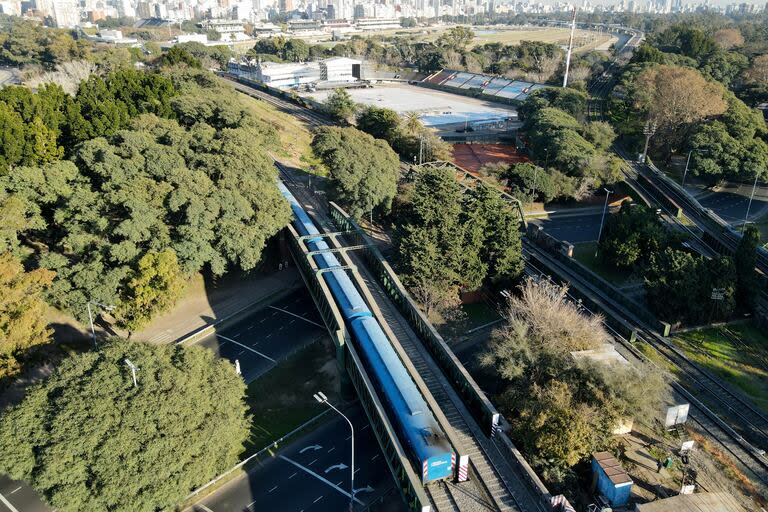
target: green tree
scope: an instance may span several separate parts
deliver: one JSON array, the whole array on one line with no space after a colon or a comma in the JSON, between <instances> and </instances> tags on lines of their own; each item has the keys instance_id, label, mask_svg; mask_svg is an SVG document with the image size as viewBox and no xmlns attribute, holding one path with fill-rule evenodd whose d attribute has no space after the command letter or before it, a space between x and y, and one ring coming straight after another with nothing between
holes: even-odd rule
<instances>
[{"instance_id":1,"label":"green tree","mask_svg":"<svg viewBox=\"0 0 768 512\"><path fill-rule=\"evenodd\" d=\"M510 420L513 434L523 450L542 469L569 468L586 459L592 452L612 448L614 441L612 432L621 421L654 413L663 401L665 393L664 382L659 372L649 367L634 367L622 365L605 366L576 359L571 352L597 348L610 340L600 317L583 315L575 304L566 300L567 288L544 281L529 280L520 285L518 292L510 298L505 311L505 324L494 332L488 350L481 356L480 363L493 375L496 398L500 408Z\"/></svg>"},{"instance_id":2,"label":"green tree","mask_svg":"<svg viewBox=\"0 0 768 512\"><path fill-rule=\"evenodd\" d=\"M312 144L313 150L330 170L330 177L336 199L349 209L350 213L359 218L365 213L378 208L388 212L391 207L392 201L397 191L397 183L399 175L399 159L386 142L354 128L323 127L316 132Z\"/></svg>"},{"instance_id":3,"label":"green tree","mask_svg":"<svg viewBox=\"0 0 768 512\"><path fill-rule=\"evenodd\" d=\"M549 202L560 195L557 183L552 176L552 171L548 171L531 163L525 162L506 166L500 177L506 181L512 195L518 199L526 203L532 202L538 200L545 202Z\"/></svg>"},{"instance_id":4,"label":"green tree","mask_svg":"<svg viewBox=\"0 0 768 512\"><path fill-rule=\"evenodd\" d=\"M304 41L300 39L290 39L284 45L281 56L284 60L292 62L301 62L306 61L309 56L309 45Z\"/></svg>"},{"instance_id":5,"label":"green tree","mask_svg":"<svg viewBox=\"0 0 768 512\"><path fill-rule=\"evenodd\" d=\"M123 296L116 312L119 325L130 332L134 332L148 323L157 313L165 311L172 306L181 294L184 286L184 278L175 253L171 248L159 253L149 252L138 260L137 267L131 274L123 292Z\"/></svg>"},{"instance_id":6,"label":"green tree","mask_svg":"<svg viewBox=\"0 0 768 512\"><path fill-rule=\"evenodd\" d=\"M616 267L628 269L636 268L648 262L651 254L656 253L669 244L670 239L663 227L659 218L653 210L641 205L634 205L629 202L623 202L618 213L609 215L606 220L601 239L599 249L602 260Z\"/></svg>"},{"instance_id":7,"label":"green tree","mask_svg":"<svg viewBox=\"0 0 768 512\"><path fill-rule=\"evenodd\" d=\"M583 130L583 136L599 150L608 150L611 146L616 138L616 134L612 127L609 123L601 121L587 123Z\"/></svg>"},{"instance_id":8,"label":"green tree","mask_svg":"<svg viewBox=\"0 0 768 512\"><path fill-rule=\"evenodd\" d=\"M345 90L340 88L335 90L324 100L324 107L327 113L338 121L347 121L355 114L357 107L350 94Z\"/></svg>"},{"instance_id":9,"label":"green tree","mask_svg":"<svg viewBox=\"0 0 768 512\"><path fill-rule=\"evenodd\" d=\"M757 259L757 251L760 246L760 233L756 226L752 225L747 225L744 231L734 256L734 263L736 274L736 290L735 294L736 306L740 311L753 311L756 300L760 292L760 282L756 271Z\"/></svg>"},{"instance_id":10,"label":"green tree","mask_svg":"<svg viewBox=\"0 0 768 512\"><path fill-rule=\"evenodd\" d=\"M18 374L21 369L21 362L29 348L48 342L52 333L46 320L47 307L41 295L50 284L54 276L53 272L42 269L25 272L23 266L14 256L7 252L0 255L0 384L7 384L8 380Z\"/></svg>"},{"instance_id":11,"label":"green tree","mask_svg":"<svg viewBox=\"0 0 768 512\"><path fill-rule=\"evenodd\" d=\"M61 363L50 377L30 390L21 404L5 412L0 428L1 471L28 483L41 494L50 505L62 511L99 510L152 512L174 507L192 490L236 463L249 431L244 383L229 362L204 349L134 343L113 339L98 351L73 356ZM134 386L126 358L136 365L138 385Z\"/></svg>"},{"instance_id":12,"label":"green tree","mask_svg":"<svg viewBox=\"0 0 768 512\"><path fill-rule=\"evenodd\" d=\"M357 116L357 128L371 135L376 138L386 140L391 143L398 134L400 127L400 117L394 110L372 106L367 106L360 111Z\"/></svg>"},{"instance_id":13,"label":"green tree","mask_svg":"<svg viewBox=\"0 0 768 512\"><path fill-rule=\"evenodd\" d=\"M195 57L187 50L179 46L173 46L161 55L160 60L160 65L168 67L184 65L189 67L198 69L202 67L200 60Z\"/></svg>"},{"instance_id":14,"label":"green tree","mask_svg":"<svg viewBox=\"0 0 768 512\"><path fill-rule=\"evenodd\" d=\"M664 251L652 254L645 275L645 283L649 307L659 318L669 322L682 322L694 325L728 318L734 310L735 304L736 272L732 259L725 257L709 259L667 247ZM712 300L713 289L723 290L723 300Z\"/></svg>"},{"instance_id":15,"label":"green tree","mask_svg":"<svg viewBox=\"0 0 768 512\"><path fill-rule=\"evenodd\" d=\"M469 26L456 26L448 29L438 38L437 45L455 50L462 50L471 43L475 36L474 32Z\"/></svg>"},{"instance_id":16,"label":"green tree","mask_svg":"<svg viewBox=\"0 0 768 512\"><path fill-rule=\"evenodd\" d=\"M486 280L495 283L509 283L519 277L523 267L519 226L519 214L505 201L497 190L482 184L464 194L462 222L465 230L465 247L464 251L466 255L477 254L475 267L484 270L477 280L479 284ZM465 262L464 271L473 266Z\"/></svg>"}]
</instances>

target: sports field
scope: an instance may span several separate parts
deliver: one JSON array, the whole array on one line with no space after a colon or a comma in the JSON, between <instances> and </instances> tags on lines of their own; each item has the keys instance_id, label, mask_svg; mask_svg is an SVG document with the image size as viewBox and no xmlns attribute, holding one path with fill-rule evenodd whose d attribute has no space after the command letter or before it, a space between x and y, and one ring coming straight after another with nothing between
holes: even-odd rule
<instances>
[{"instance_id":1,"label":"sports field","mask_svg":"<svg viewBox=\"0 0 768 512\"><path fill-rule=\"evenodd\" d=\"M455 163L466 170L477 171L486 163L497 162L514 163L527 161L526 157L517 153L514 146L502 144L454 144L452 147L452 156Z\"/></svg>"}]
</instances>

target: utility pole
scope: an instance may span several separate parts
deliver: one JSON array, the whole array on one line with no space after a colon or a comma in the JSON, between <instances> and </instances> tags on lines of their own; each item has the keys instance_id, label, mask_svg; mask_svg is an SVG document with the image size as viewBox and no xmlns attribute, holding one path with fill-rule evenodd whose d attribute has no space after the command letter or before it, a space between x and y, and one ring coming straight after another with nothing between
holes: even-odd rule
<instances>
[{"instance_id":1,"label":"utility pole","mask_svg":"<svg viewBox=\"0 0 768 512\"><path fill-rule=\"evenodd\" d=\"M645 125L643 132L646 136L645 146L643 151L641 163L647 163L647 153L651 136L654 135L657 129L657 123L654 121L648 120Z\"/></svg>"},{"instance_id":2,"label":"utility pole","mask_svg":"<svg viewBox=\"0 0 768 512\"><path fill-rule=\"evenodd\" d=\"M684 171L684 173L681 184L681 187L684 187L685 180L688 170L691 157L692 153L695 150L691 149L688 154L688 155Z\"/></svg>"},{"instance_id":3,"label":"utility pole","mask_svg":"<svg viewBox=\"0 0 768 512\"><path fill-rule=\"evenodd\" d=\"M602 214L600 226L598 236L596 249L595 254L596 258L598 253L599 248L599 244L601 237L608 203L609 195L613 192L605 188L606 196L604 206L603 214Z\"/></svg>"},{"instance_id":4,"label":"utility pole","mask_svg":"<svg viewBox=\"0 0 768 512\"><path fill-rule=\"evenodd\" d=\"M139 368L133 364L130 360L126 358L125 362L131 370L133 379L134 387L138 387L136 371L137 372Z\"/></svg>"},{"instance_id":5,"label":"utility pole","mask_svg":"<svg viewBox=\"0 0 768 512\"><path fill-rule=\"evenodd\" d=\"M87 301L87 308L90 326L92 342L95 350L98 348L96 340L91 304L98 306L108 311L112 311L115 307L111 305L107 305L91 300Z\"/></svg>"},{"instance_id":6,"label":"utility pole","mask_svg":"<svg viewBox=\"0 0 768 512\"><path fill-rule=\"evenodd\" d=\"M743 233L745 229L745 227L748 221L748 217L750 212L751 206L754 196L758 179L759 177L759 173L756 175L746 212L744 223L742 226L741 232Z\"/></svg>"},{"instance_id":7,"label":"utility pole","mask_svg":"<svg viewBox=\"0 0 768 512\"><path fill-rule=\"evenodd\" d=\"M571 28L568 47L566 59L565 71L563 81L563 88L567 88L568 77L574 37L577 8L578 7L574 6L571 23Z\"/></svg>"}]
</instances>

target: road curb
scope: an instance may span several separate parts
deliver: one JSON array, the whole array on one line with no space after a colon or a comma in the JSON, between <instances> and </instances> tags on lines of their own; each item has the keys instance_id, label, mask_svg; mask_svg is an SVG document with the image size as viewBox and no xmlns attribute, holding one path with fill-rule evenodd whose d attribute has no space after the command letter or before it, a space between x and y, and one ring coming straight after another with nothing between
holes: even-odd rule
<instances>
[{"instance_id":1,"label":"road curb","mask_svg":"<svg viewBox=\"0 0 768 512\"><path fill-rule=\"evenodd\" d=\"M225 324L236 320L269 302L272 302L287 295L300 288L301 280L295 279L288 287L284 287L242 307L234 312L224 316L212 323L199 328L187 334L173 342L174 345L186 345L193 344L201 338L214 333Z\"/></svg>"}]
</instances>

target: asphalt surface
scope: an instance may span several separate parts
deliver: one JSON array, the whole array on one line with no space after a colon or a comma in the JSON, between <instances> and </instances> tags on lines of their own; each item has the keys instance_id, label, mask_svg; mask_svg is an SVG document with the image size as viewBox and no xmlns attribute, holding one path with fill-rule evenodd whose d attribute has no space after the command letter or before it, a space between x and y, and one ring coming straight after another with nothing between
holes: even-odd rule
<instances>
[{"instance_id":1,"label":"asphalt surface","mask_svg":"<svg viewBox=\"0 0 768 512\"><path fill-rule=\"evenodd\" d=\"M743 187L740 194L729 192L717 192L701 198L699 201L702 206L713 211L728 223L740 225L743 223L745 217L751 191L751 187ZM765 210L768 205L768 201L757 196L753 199L750 211L750 220L755 221Z\"/></svg>"},{"instance_id":2,"label":"asphalt surface","mask_svg":"<svg viewBox=\"0 0 768 512\"><path fill-rule=\"evenodd\" d=\"M44 504L35 492L25 483L12 480L5 475L0 474L0 512L48 512L52 510Z\"/></svg>"},{"instance_id":3,"label":"asphalt surface","mask_svg":"<svg viewBox=\"0 0 768 512\"><path fill-rule=\"evenodd\" d=\"M334 413L334 418L275 454L240 478L228 484L192 508L198 512L265 511L300 512L346 511L350 502L350 467L351 445L349 424ZM355 431L355 474L356 502L354 510L361 510L380 499L384 502L377 510L400 512L405 510L379 446L360 404L357 403L343 411L353 424Z\"/></svg>"},{"instance_id":4,"label":"asphalt surface","mask_svg":"<svg viewBox=\"0 0 768 512\"><path fill-rule=\"evenodd\" d=\"M567 241L573 244L585 242L596 241L598 237L602 213L587 213L589 214L574 216L560 216L554 215L546 219L529 219L528 222L543 226L545 232L560 240Z\"/></svg>"},{"instance_id":5,"label":"asphalt surface","mask_svg":"<svg viewBox=\"0 0 768 512\"><path fill-rule=\"evenodd\" d=\"M327 334L319 314L307 290L302 288L284 298L249 315L233 324L229 325L197 343L211 349L220 356L228 359L234 363L238 360L245 382L251 382L279 364L280 361Z\"/></svg>"}]
</instances>

